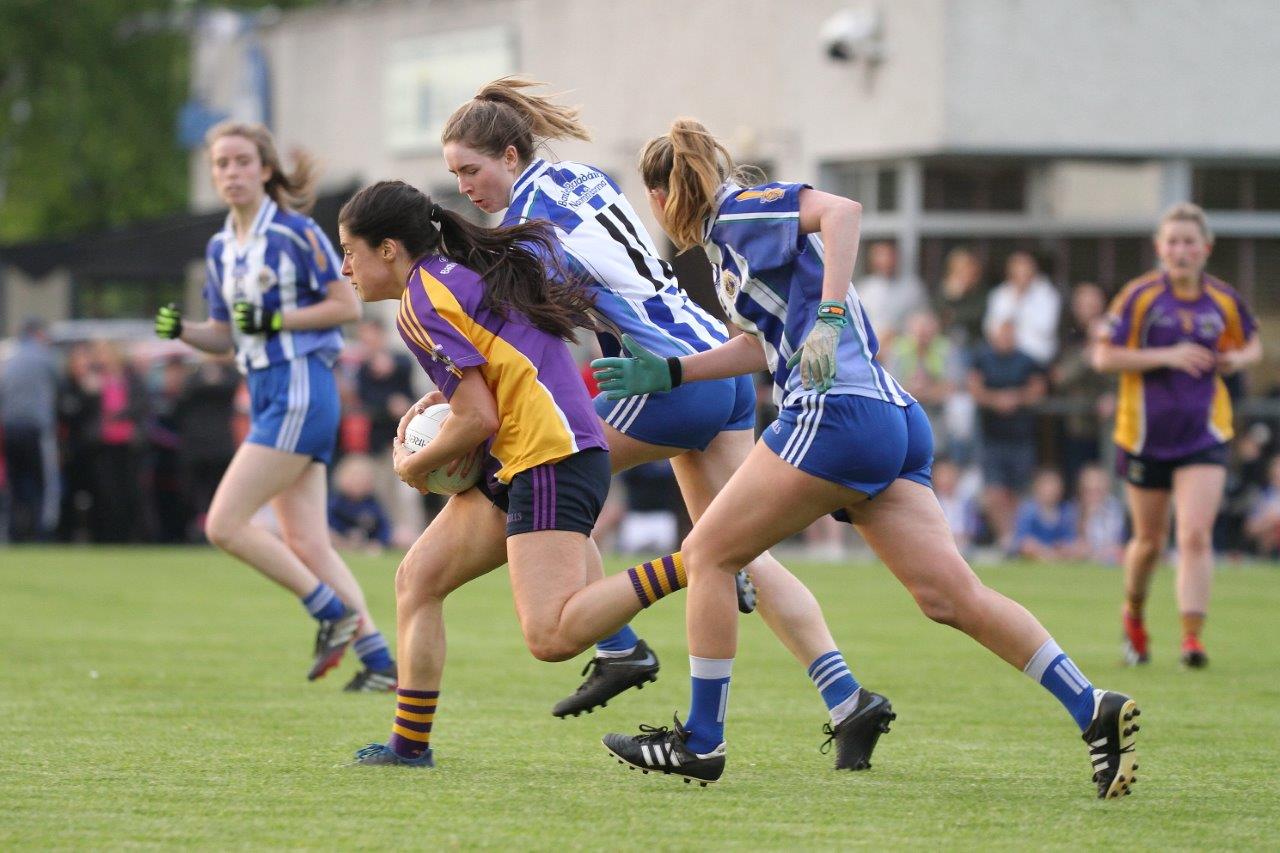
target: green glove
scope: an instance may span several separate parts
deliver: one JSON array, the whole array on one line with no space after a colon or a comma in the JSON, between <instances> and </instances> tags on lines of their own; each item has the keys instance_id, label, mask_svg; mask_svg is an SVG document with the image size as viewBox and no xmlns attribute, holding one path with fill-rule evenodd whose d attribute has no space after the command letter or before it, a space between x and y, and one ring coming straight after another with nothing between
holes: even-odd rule
<instances>
[{"instance_id":1,"label":"green glove","mask_svg":"<svg viewBox=\"0 0 1280 853\"><path fill-rule=\"evenodd\" d=\"M819 306L817 319L801 346L787 361L787 368L793 368L799 362L803 387L824 393L834 385L837 370L836 351L841 330L849 323L843 302L823 301Z\"/></svg>"},{"instance_id":2,"label":"green glove","mask_svg":"<svg viewBox=\"0 0 1280 853\"><path fill-rule=\"evenodd\" d=\"M233 317L235 326L242 332L246 334L273 333L281 331L283 327L283 320L281 312L259 306L247 301L240 301L233 304Z\"/></svg>"},{"instance_id":3,"label":"green glove","mask_svg":"<svg viewBox=\"0 0 1280 853\"><path fill-rule=\"evenodd\" d=\"M159 308L156 314L154 328L158 337L172 340L180 337L183 330L181 312L174 302Z\"/></svg>"},{"instance_id":4,"label":"green glove","mask_svg":"<svg viewBox=\"0 0 1280 853\"><path fill-rule=\"evenodd\" d=\"M623 347L632 357L615 357L595 359L591 363L594 377L607 399L614 400L651 393L669 391L680 384L681 376L678 357L664 358L648 350L638 343L628 333L622 336Z\"/></svg>"}]
</instances>

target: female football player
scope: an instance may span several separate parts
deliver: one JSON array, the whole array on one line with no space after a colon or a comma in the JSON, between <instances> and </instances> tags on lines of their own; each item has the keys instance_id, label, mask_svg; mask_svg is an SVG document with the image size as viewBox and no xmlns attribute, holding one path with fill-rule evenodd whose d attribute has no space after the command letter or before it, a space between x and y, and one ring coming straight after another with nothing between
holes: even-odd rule
<instances>
[{"instance_id":1,"label":"female football player","mask_svg":"<svg viewBox=\"0 0 1280 853\"><path fill-rule=\"evenodd\" d=\"M1195 669L1208 664L1200 636L1207 613L1213 569L1212 529L1222 498L1226 475L1227 443L1233 436L1231 401L1221 375L1234 373L1262 358L1262 349L1249 308L1232 288L1203 272L1214 241L1201 208L1186 203L1173 206L1161 219L1153 240L1161 267L1131 282L1115 298L1110 309L1111 334L1097 343L1093 360L1097 370L1121 373L1115 432L1118 471L1124 479L1133 532L1124 554L1125 579L1123 620L1126 662L1136 665L1150 659L1143 612L1151 580L1168 538L1170 505L1176 518L1177 556L1177 595L1182 624L1182 663Z\"/></svg>"},{"instance_id":2,"label":"female football player","mask_svg":"<svg viewBox=\"0 0 1280 853\"><path fill-rule=\"evenodd\" d=\"M156 333L214 354L234 349L240 369L246 374L252 405L251 430L222 477L207 516L206 534L212 543L296 594L319 625L309 679L317 679L336 665L353 640L365 667L345 688L352 691L394 690L396 673L387 645L368 612L359 584L330 543L327 524L326 468L334 450L340 405L332 368L343 343L339 325L360 317L359 299L341 277L334 249L317 224L303 213L313 202L314 169L304 154L293 172L285 172L271 134L261 125L226 122L211 129L208 138L214 188L229 210L224 229L208 241L205 292L210 318L200 323L185 322L175 306L162 307L156 317ZM250 519L269 503L281 528L279 537Z\"/></svg>"},{"instance_id":3,"label":"female football player","mask_svg":"<svg viewBox=\"0 0 1280 853\"><path fill-rule=\"evenodd\" d=\"M682 547L690 578L687 623L691 655L719 663L721 678L693 677L692 708L683 726L642 729L641 736L607 735L604 743L621 760L643 769L674 773L705 783L720 778L725 760L723 721L729 670L737 647L732 575L755 555L831 512L853 524L931 619L958 628L1050 690L1072 714L1089 746L1099 797L1114 797L1129 790L1136 764L1133 741L1137 708L1128 696L1094 689L1029 611L981 583L959 552L931 487L932 433L922 409L876 361L877 339L850 284L859 239L860 205L792 182L743 187L727 150L698 122L684 118L646 146L639 163L654 215L679 249L702 245L718 270L718 294L731 319L748 333L699 354L665 359L630 338L624 343L633 356L595 361L602 391L617 398L681 387L683 383L769 370L781 414L697 523Z\"/></svg>"},{"instance_id":4,"label":"female football player","mask_svg":"<svg viewBox=\"0 0 1280 853\"><path fill-rule=\"evenodd\" d=\"M486 85L448 120L442 133L443 155L463 194L487 214L506 210L505 224L541 220L551 223L559 245L557 255L575 276L586 282L593 301L591 315L606 353L616 353L624 334L665 358L704 352L728 340L726 327L689 299L679 286L670 265L661 259L643 223L613 180L596 167L568 161L550 162L535 156L539 143L555 139L590 139L575 110L526 91L541 84L518 78L505 78ZM742 375L618 401L598 396L594 407L602 421L615 473L652 460L671 459L689 513L695 521L749 453L754 439L755 393L750 377ZM893 715L887 699L860 688L838 650L816 600L805 586L766 552L748 564L751 579L760 590L760 615L807 670L829 709L838 767L856 769L867 766L876 739ZM629 626L599 643L588 681L552 711L558 716L592 709L626 688L654 678L658 662ZM743 599L739 574L739 607L746 612L751 608ZM432 566L415 566L415 571L430 575Z\"/></svg>"},{"instance_id":5,"label":"female football player","mask_svg":"<svg viewBox=\"0 0 1280 853\"><path fill-rule=\"evenodd\" d=\"M606 440L566 341L585 320L589 297L571 276L553 278L546 259L554 254L555 242L546 223L532 222L494 231L471 225L403 182L380 182L357 193L342 209L339 226L345 273L365 301L399 299L398 330L451 408L437 435L427 446L410 454L398 435L392 448L396 472L409 485L424 490L429 472L468 455L487 441L490 478L451 498L406 555L396 579L401 678L392 736L387 744L371 744L357 753L356 764L434 766L430 740L444 661L443 600L451 591L507 562L522 634L531 653L541 661L567 660L619 629L644 607L686 585L679 554L603 579L598 552L589 536L607 495L611 471Z\"/></svg>"}]
</instances>

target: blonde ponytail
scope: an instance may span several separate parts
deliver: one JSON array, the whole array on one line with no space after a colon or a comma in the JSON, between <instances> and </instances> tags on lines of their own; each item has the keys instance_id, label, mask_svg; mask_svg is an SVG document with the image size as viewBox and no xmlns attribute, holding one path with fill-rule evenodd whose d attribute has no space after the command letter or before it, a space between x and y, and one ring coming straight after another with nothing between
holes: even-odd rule
<instances>
[{"instance_id":1,"label":"blonde ponytail","mask_svg":"<svg viewBox=\"0 0 1280 853\"><path fill-rule=\"evenodd\" d=\"M474 98L458 108L445 124L441 137L441 143L459 142L489 157L500 157L508 147L514 147L521 162L526 163L532 158L537 145L546 140L569 139L589 141L591 136L579 118L580 108L561 105L551 101L552 96L531 95L524 90L547 85L524 77L507 76L487 84L478 91Z\"/></svg>"},{"instance_id":2,"label":"blonde ponytail","mask_svg":"<svg viewBox=\"0 0 1280 853\"><path fill-rule=\"evenodd\" d=\"M663 215L663 227L680 252L703 242L705 221L714 213L715 198L724 182L743 176L743 171L736 166L727 148L698 121L690 118L677 118L666 135L655 138L646 144L640 155L640 170L646 189L662 189L668 193Z\"/></svg>"}]
</instances>

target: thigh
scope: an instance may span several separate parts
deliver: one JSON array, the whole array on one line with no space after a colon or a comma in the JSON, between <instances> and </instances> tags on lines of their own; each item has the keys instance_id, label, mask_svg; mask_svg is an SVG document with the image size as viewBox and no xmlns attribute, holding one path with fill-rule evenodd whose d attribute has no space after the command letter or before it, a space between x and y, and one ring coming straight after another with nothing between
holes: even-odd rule
<instances>
[{"instance_id":1,"label":"thigh","mask_svg":"<svg viewBox=\"0 0 1280 853\"><path fill-rule=\"evenodd\" d=\"M507 560L505 529L505 514L478 490L472 489L451 498L409 549L399 567L397 589L410 593L428 592L441 596L503 565Z\"/></svg>"},{"instance_id":2,"label":"thigh","mask_svg":"<svg viewBox=\"0 0 1280 853\"><path fill-rule=\"evenodd\" d=\"M691 520L698 521L716 496L750 455L755 442L752 433L746 430L731 430L720 433L704 451L688 451L672 459L672 466Z\"/></svg>"},{"instance_id":3,"label":"thigh","mask_svg":"<svg viewBox=\"0 0 1280 853\"><path fill-rule=\"evenodd\" d=\"M295 483L313 462L309 457L245 442L235 453L215 492L209 511L210 516L226 522L247 522L262 506Z\"/></svg>"},{"instance_id":4,"label":"thigh","mask_svg":"<svg viewBox=\"0 0 1280 853\"><path fill-rule=\"evenodd\" d=\"M1173 502L1178 531L1210 531L1220 507L1226 480L1226 468L1218 465L1188 465L1177 468L1173 476Z\"/></svg>"},{"instance_id":5,"label":"thigh","mask_svg":"<svg viewBox=\"0 0 1280 853\"><path fill-rule=\"evenodd\" d=\"M542 530L510 536L506 542L510 578L517 614L521 625L527 629L556 624L567 600L586 585L588 537L581 533L561 530Z\"/></svg>"},{"instance_id":6,"label":"thigh","mask_svg":"<svg viewBox=\"0 0 1280 853\"><path fill-rule=\"evenodd\" d=\"M1125 492L1135 539L1146 540L1156 540L1163 545L1168 534L1169 512L1171 501L1170 490L1140 487L1126 482Z\"/></svg>"}]
</instances>

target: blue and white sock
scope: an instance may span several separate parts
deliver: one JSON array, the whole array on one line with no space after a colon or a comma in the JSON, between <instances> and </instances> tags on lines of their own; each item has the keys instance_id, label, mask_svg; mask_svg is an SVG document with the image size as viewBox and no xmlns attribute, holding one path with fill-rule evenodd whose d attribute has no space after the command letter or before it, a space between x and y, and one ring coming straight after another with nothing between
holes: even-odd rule
<instances>
[{"instance_id":1,"label":"blue and white sock","mask_svg":"<svg viewBox=\"0 0 1280 853\"><path fill-rule=\"evenodd\" d=\"M812 662L808 668L808 674L821 695L830 713L832 725L838 724L852 712L857 704L860 684L853 676L839 650L833 650L820 656Z\"/></svg>"},{"instance_id":2,"label":"blue and white sock","mask_svg":"<svg viewBox=\"0 0 1280 853\"><path fill-rule=\"evenodd\" d=\"M709 659L690 655L690 665L692 686L691 706L684 727L690 734L685 746L697 754L706 754L716 749L724 740L724 727L733 659Z\"/></svg>"},{"instance_id":3,"label":"blue and white sock","mask_svg":"<svg viewBox=\"0 0 1280 853\"><path fill-rule=\"evenodd\" d=\"M382 672L392 668L393 663L387 642L381 633L376 631L373 633L358 639L353 643L353 648L363 664L367 669Z\"/></svg>"},{"instance_id":4,"label":"blue and white sock","mask_svg":"<svg viewBox=\"0 0 1280 853\"><path fill-rule=\"evenodd\" d=\"M629 625L625 625L618 631L596 643L596 657L605 658L618 658L627 656L634 651L639 638Z\"/></svg>"},{"instance_id":5,"label":"blue and white sock","mask_svg":"<svg viewBox=\"0 0 1280 853\"><path fill-rule=\"evenodd\" d=\"M1051 637L1036 652L1022 671L1050 691L1070 713L1082 732L1090 725L1095 709L1093 686Z\"/></svg>"},{"instance_id":6,"label":"blue and white sock","mask_svg":"<svg viewBox=\"0 0 1280 853\"><path fill-rule=\"evenodd\" d=\"M348 610L331 587L321 581L310 594L300 600L312 616L318 620L335 620L342 617Z\"/></svg>"}]
</instances>

